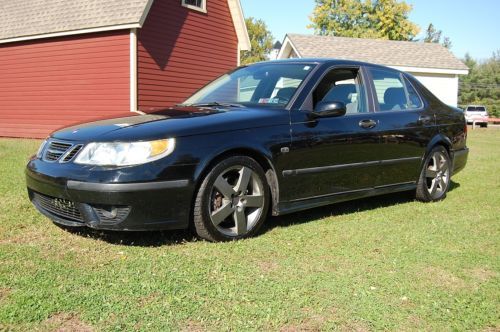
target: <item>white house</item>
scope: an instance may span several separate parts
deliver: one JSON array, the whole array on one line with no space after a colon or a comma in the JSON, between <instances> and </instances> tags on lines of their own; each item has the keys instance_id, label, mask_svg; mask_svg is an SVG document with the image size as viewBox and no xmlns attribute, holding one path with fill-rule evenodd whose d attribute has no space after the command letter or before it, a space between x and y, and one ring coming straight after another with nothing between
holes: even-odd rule
<instances>
[{"instance_id":1,"label":"white house","mask_svg":"<svg viewBox=\"0 0 500 332\"><path fill-rule=\"evenodd\" d=\"M331 58L363 61L383 65L407 72L413 75L447 105L457 106L458 97L459 75L468 75L468 67L441 44L414 42L366 39L324 36L291 34L287 34L276 59L299 58Z\"/></svg>"}]
</instances>

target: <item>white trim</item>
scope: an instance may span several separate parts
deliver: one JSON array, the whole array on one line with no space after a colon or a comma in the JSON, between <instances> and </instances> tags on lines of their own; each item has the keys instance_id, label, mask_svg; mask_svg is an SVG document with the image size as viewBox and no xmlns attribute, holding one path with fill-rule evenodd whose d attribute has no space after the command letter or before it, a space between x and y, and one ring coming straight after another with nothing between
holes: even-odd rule
<instances>
[{"instance_id":1,"label":"white trim","mask_svg":"<svg viewBox=\"0 0 500 332\"><path fill-rule=\"evenodd\" d=\"M137 69L137 29L130 29L130 112L138 112L138 85L137 78L138 80Z\"/></svg>"},{"instance_id":2,"label":"white trim","mask_svg":"<svg viewBox=\"0 0 500 332\"><path fill-rule=\"evenodd\" d=\"M251 44L248 32L246 25L244 16L243 11L240 0L228 0L228 3L232 18L235 29L238 39L239 49L242 51L251 51Z\"/></svg>"},{"instance_id":3,"label":"white trim","mask_svg":"<svg viewBox=\"0 0 500 332\"><path fill-rule=\"evenodd\" d=\"M148 2L140 19L139 23L140 27L142 27L149 13L152 6L154 0L148 0Z\"/></svg>"},{"instance_id":4,"label":"white trim","mask_svg":"<svg viewBox=\"0 0 500 332\"><path fill-rule=\"evenodd\" d=\"M10 43L15 42L32 40L49 38L66 36L91 33L109 31L130 29L141 28L141 26L138 22L133 24L128 24L109 26L94 28L76 30L59 32L43 34L26 36L12 38L0 40L0 44Z\"/></svg>"},{"instance_id":5,"label":"white trim","mask_svg":"<svg viewBox=\"0 0 500 332\"><path fill-rule=\"evenodd\" d=\"M237 66L239 67L241 64L241 52L242 52L238 44L237 49Z\"/></svg>"},{"instance_id":6,"label":"white trim","mask_svg":"<svg viewBox=\"0 0 500 332\"><path fill-rule=\"evenodd\" d=\"M186 0L181 0L181 4L182 6L192 10L198 11L203 13L207 13L206 0L201 0L201 7L193 5L188 4L184 3L187 1Z\"/></svg>"},{"instance_id":7,"label":"white trim","mask_svg":"<svg viewBox=\"0 0 500 332\"><path fill-rule=\"evenodd\" d=\"M469 70L448 69L434 68L417 67L397 66L387 65L388 67L396 69L401 71L419 73L443 74L452 75L467 75L469 71Z\"/></svg>"},{"instance_id":8,"label":"white trim","mask_svg":"<svg viewBox=\"0 0 500 332\"><path fill-rule=\"evenodd\" d=\"M298 58L302 58L301 54L300 53L291 40L288 36L289 35L286 35L281 48L278 54L277 59L284 59L284 54L285 50L290 48L296 53Z\"/></svg>"}]
</instances>

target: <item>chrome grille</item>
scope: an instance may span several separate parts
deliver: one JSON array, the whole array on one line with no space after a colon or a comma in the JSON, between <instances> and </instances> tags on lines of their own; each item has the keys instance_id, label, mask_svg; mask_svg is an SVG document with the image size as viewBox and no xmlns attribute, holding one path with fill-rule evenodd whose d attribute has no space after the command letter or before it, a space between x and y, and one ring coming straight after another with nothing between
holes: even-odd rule
<instances>
[{"instance_id":1,"label":"chrome grille","mask_svg":"<svg viewBox=\"0 0 500 332\"><path fill-rule=\"evenodd\" d=\"M63 154L64 154L74 145L70 143L66 143L55 141L50 141L45 149L45 151L43 155L43 159L44 161L55 162L59 160Z\"/></svg>"},{"instance_id":2,"label":"chrome grille","mask_svg":"<svg viewBox=\"0 0 500 332\"><path fill-rule=\"evenodd\" d=\"M54 215L67 220L75 221L79 222L83 222L82 216L76 204L72 201L64 199L52 197L44 195L37 193L33 193L33 202L41 208Z\"/></svg>"},{"instance_id":3,"label":"chrome grille","mask_svg":"<svg viewBox=\"0 0 500 332\"><path fill-rule=\"evenodd\" d=\"M81 145L76 145L68 150L63 157L61 161L61 162L66 163L71 161L78 153L82 148L84 146L80 144Z\"/></svg>"}]
</instances>

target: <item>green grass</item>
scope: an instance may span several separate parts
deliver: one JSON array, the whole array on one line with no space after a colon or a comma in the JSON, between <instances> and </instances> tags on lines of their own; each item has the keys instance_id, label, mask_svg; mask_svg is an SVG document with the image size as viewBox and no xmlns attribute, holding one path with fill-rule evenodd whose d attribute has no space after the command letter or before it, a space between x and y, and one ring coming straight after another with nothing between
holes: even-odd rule
<instances>
[{"instance_id":1,"label":"green grass","mask_svg":"<svg viewBox=\"0 0 500 332\"><path fill-rule=\"evenodd\" d=\"M35 151L39 141L0 139L0 330L105 330L283 330L287 331L310 330L500 330L500 181L500 129L470 131L469 144L471 151L468 166L453 179L453 187L445 201L429 204L415 202L411 194L396 194L329 206L269 220L264 233L256 238L238 242L214 244L195 240L186 232L127 234L85 232L72 233L57 227L34 210L26 196L23 171L27 157Z\"/></svg>"}]
</instances>

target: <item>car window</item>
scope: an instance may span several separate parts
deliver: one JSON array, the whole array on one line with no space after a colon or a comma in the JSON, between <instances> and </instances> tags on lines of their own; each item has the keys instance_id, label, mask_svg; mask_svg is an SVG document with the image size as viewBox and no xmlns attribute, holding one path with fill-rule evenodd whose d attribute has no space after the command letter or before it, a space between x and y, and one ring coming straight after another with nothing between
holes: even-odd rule
<instances>
[{"instance_id":1,"label":"car window","mask_svg":"<svg viewBox=\"0 0 500 332\"><path fill-rule=\"evenodd\" d=\"M422 108L422 102L418 94L411 84L404 79L400 73L387 70L377 69L371 69L371 71L377 101L378 102L380 111L397 111Z\"/></svg>"},{"instance_id":2,"label":"car window","mask_svg":"<svg viewBox=\"0 0 500 332\"><path fill-rule=\"evenodd\" d=\"M479 106L470 106L465 109L469 112L484 112L486 111L485 107Z\"/></svg>"},{"instance_id":3,"label":"car window","mask_svg":"<svg viewBox=\"0 0 500 332\"><path fill-rule=\"evenodd\" d=\"M315 107L319 101L337 102L341 102L345 104L346 108L346 114L361 113L367 112L365 92L360 73L358 69L333 69L325 75L313 93L313 102Z\"/></svg>"},{"instance_id":4,"label":"car window","mask_svg":"<svg viewBox=\"0 0 500 332\"><path fill-rule=\"evenodd\" d=\"M242 104L246 106L261 106L283 108L289 103L297 90L302 83L311 72L314 66L305 64L263 64L261 65L243 67L221 77L200 90L187 100L183 105L192 105L210 103L221 103Z\"/></svg>"},{"instance_id":5,"label":"car window","mask_svg":"<svg viewBox=\"0 0 500 332\"><path fill-rule=\"evenodd\" d=\"M405 81L406 90L408 95L408 99L409 101L408 105L410 109L417 109L422 107L423 106L422 101L420 97L416 91L411 83L405 78L404 83Z\"/></svg>"}]
</instances>

